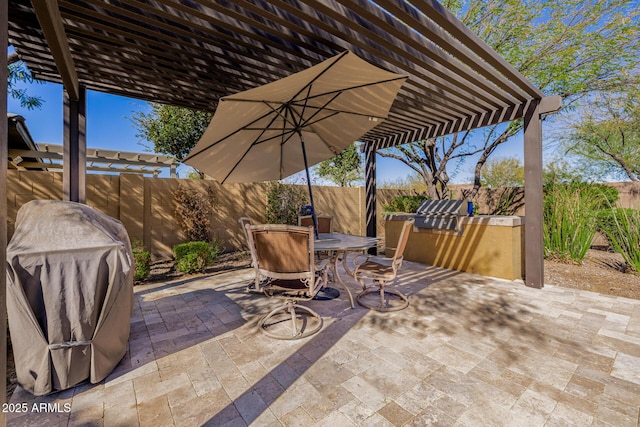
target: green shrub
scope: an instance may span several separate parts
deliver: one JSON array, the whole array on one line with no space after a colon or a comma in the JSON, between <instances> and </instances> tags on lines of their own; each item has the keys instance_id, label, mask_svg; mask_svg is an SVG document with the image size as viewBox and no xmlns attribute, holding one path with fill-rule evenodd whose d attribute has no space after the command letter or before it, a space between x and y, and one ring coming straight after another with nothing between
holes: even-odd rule
<instances>
[{"instance_id":1,"label":"green shrub","mask_svg":"<svg viewBox=\"0 0 640 427\"><path fill-rule=\"evenodd\" d=\"M597 228L596 212L608 203L611 193L599 191L601 186L581 183L576 184L572 183L567 185L553 185L545 187L544 202L544 212L543 229L545 257L577 262L581 262L589 249Z\"/></svg>"},{"instance_id":2,"label":"green shrub","mask_svg":"<svg viewBox=\"0 0 640 427\"><path fill-rule=\"evenodd\" d=\"M544 190L545 194L559 187L565 188L569 191L580 193L583 198L592 198L594 202L593 208L597 211L610 208L612 206L616 203L619 197L619 191L614 187L602 184L579 181L573 181L565 184L549 184L545 185Z\"/></svg>"},{"instance_id":3,"label":"green shrub","mask_svg":"<svg viewBox=\"0 0 640 427\"><path fill-rule=\"evenodd\" d=\"M598 222L600 227L606 235L614 249L621 254L630 267L640 273L640 210L616 208L607 210L602 211L598 217Z\"/></svg>"},{"instance_id":4,"label":"green shrub","mask_svg":"<svg viewBox=\"0 0 640 427\"><path fill-rule=\"evenodd\" d=\"M138 281L144 279L149 275L150 271L151 258L150 253L142 248L134 248L132 251L135 263L135 267L134 280Z\"/></svg>"},{"instance_id":5,"label":"green shrub","mask_svg":"<svg viewBox=\"0 0 640 427\"><path fill-rule=\"evenodd\" d=\"M141 280L145 278L149 275L150 271L151 257L150 253L146 251L142 244L139 240L134 240L132 243L132 252L134 260L135 267L134 274L134 280L136 281Z\"/></svg>"},{"instance_id":6,"label":"green shrub","mask_svg":"<svg viewBox=\"0 0 640 427\"><path fill-rule=\"evenodd\" d=\"M193 252L189 252L182 257L178 260L176 260L176 269L181 272L186 273L203 272L206 265L206 258L202 256L202 254Z\"/></svg>"},{"instance_id":7,"label":"green shrub","mask_svg":"<svg viewBox=\"0 0 640 427\"><path fill-rule=\"evenodd\" d=\"M298 221L299 208L304 205L308 205L308 197L305 191L298 187L277 182L270 182L267 191L267 198L266 219L267 223L278 224L284 224L297 225Z\"/></svg>"},{"instance_id":8,"label":"green shrub","mask_svg":"<svg viewBox=\"0 0 640 427\"><path fill-rule=\"evenodd\" d=\"M401 195L392 197L388 204L383 204L383 211L393 213L395 212L408 213L415 213L420 205L426 200L429 200L429 197L425 195Z\"/></svg>"},{"instance_id":9,"label":"green shrub","mask_svg":"<svg viewBox=\"0 0 640 427\"><path fill-rule=\"evenodd\" d=\"M175 261L175 266L176 270L186 273L202 272L206 266L212 264L222 251L219 243L215 240L210 242L200 241L192 242L176 245L173 249Z\"/></svg>"}]
</instances>

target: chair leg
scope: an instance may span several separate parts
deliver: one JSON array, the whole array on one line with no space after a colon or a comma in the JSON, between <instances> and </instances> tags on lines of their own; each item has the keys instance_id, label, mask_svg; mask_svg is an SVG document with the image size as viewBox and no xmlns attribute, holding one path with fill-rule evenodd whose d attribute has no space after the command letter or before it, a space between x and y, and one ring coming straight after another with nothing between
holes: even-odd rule
<instances>
[{"instance_id":1,"label":"chair leg","mask_svg":"<svg viewBox=\"0 0 640 427\"><path fill-rule=\"evenodd\" d=\"M257 273L252 284L247 285L247 289L246 287L247 292L254 293L263 293L261 286L262 282L260 277Z\"/></svg>"},{"instance_id":2,"label":"chair leg","mask_svg":"<svg viewBox=\"0 0 640 427\"><path fill-rule=\"evenodd\" d=\"M378 283L379 287L380 301L380 307L386 307L387 305L384 294L384 281L382 280L381 279Z\"/></svg>"},{"instance_id":3,"label":"chair leg","mask_svg":"<svg viewBox=\"0 0 640 427\"><path fill-rule=\"evenodd\" d=\"M298 331L296 321L295 302L291 301L288 301L287 304L289 313L290 313L292 324L292 338L297 336L298 335Z\"/></svg>"},{"instance_id":4,"label":"chair leg","mask_svg":"<svg viewBox=\"0 0 640 427\"><path fill-rule=\"evenodd\" d=\"M378 280L378 290L373 286L367 289L364 284L364 280L361 280L364 290L356 296L356 299L360 305L373 310L384 312L401 310L407 307L409 304L407 297L393 289L385 289L386 282L383 280ZM365 301L365 296L373 294L378 292L380 301L377 305L373 302L369 302ZM391 305L386 297L389 295L396 296L400 303L399 305Z\"/></svg>"},{"instance_id":5,"label":"chair leg","mask_svg":"<svg viewBox=\"0 0 640 427\"><path fill-rule=\"evenodd\" d=\"M297 305L295 301L289 300L284 304L273 310L259 321L258 326L264 334L273 338L284 340L290 340L304 338L314 334L322 328L323 324L323 320L316 312L305 306ZM317 319L317 325L315 325L307 319L302 320L299 328L298 325L298 315L300 311L305 312L308 317ZM285 322L289 324L290 328L284 327ZM279 319L275 318L280 313ZM286 318L282 318L286 313Z\"/></svg>"}]
</instances>

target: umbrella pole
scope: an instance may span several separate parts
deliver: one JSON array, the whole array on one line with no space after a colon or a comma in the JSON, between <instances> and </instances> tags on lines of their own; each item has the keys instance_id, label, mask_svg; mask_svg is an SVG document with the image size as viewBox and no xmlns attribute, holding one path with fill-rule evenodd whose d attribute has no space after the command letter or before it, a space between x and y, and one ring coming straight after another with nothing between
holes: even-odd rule
<instances>
[{"instance_id":1,"label":"umbrella pole","mask_svg":"<svg viewBox=\"0 0 640 427\"><path fill-rule=\"evenodd\" d=\"M316 239L318 239L318 227L317 220L314 203L311 183L310 176L307 159L305 147L303 138L300 130L298 130L298 134L300 138L306 175L309 194L310 199L310 203L312 207L312 218L314 226L314 231Z\"/></svg>"}]
</instances>

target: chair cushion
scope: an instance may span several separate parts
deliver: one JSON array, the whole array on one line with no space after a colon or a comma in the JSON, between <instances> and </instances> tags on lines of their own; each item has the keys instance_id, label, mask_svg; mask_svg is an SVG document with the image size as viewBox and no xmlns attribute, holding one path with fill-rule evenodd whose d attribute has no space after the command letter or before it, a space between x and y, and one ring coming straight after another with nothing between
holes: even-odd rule
<instances>
[{"instance_id":1,"label":"chair cushion","mask_svg":"<svg viewBox=\"0 0 640 427\"><path fill-rule=\"evenodd\" d=\"M269 296L280 298L301 298L306 299L310 297L309 292L310 290L308 286L300 280L284 280L280 279L278 280L274 280L265 285L263 289L265 293Z\"/></svg>"},{"instance_id":2,"label":"chair cushion","mask_svg":"<svg viewBox=\"0 0 640 427\"><path fill-rule=\"evenodd\" d=\"M374 261L366 261L358 266L356 272L357 275L365 275L369 277L387 279L394 279L394 272L392 266L388 265L381 264Z\"/></svg>"}]
</instances>

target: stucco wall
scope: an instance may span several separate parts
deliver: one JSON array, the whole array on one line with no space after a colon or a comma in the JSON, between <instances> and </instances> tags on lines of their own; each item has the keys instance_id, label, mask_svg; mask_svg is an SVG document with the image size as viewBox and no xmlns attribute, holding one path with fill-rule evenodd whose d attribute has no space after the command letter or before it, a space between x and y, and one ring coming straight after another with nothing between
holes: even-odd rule
<instances>
[{"instance_id":1,"label":"stucco wall","mask_svg":"<svg viewBox=\"0 0 640 427\"><path fill-rule=\"evenodd\" d=\"M414 227L409 237L404 254L406 260L472 273L512 280L522 278L524 269L523 260L523 229L521 217L507 216L501 217L489 216L464 217L459 220L459 231L423 229ZM404 222L411 215L390 215L386 222L386 234L389 242L397 242ZM387 256L393 256L393 250L387 249ZM389 246L396 246L390 243Z\"/></svg>"}]
</instances>

